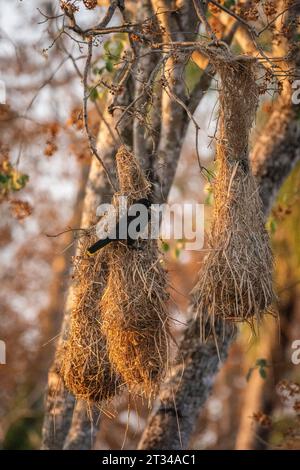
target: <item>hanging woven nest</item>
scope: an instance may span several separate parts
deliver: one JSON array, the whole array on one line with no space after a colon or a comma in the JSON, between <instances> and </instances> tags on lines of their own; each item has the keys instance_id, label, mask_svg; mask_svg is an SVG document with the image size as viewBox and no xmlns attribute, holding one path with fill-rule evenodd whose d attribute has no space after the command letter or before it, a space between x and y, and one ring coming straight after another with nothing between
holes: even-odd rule
<instances>
[{"instance_id":1,"label":"hanging woven nest","mask_svg":"<svg viewBox=\"0 0 300 470\"><path fill-rule=\"evenodd\" d=\"M100 302L100 309L102 313L102 331L106 338L110 361L115 369L127 384L129 391L139 393L148 397L154 396L168 367L169 359L169 323L166 303L168 299L166 273L162 266L161 259L156 240L147 239L139 242L139 249L127 245L125 240L112 243L109 247L108 267L109 271L107 285ZM128 205L140 199L149 197L150 185L135 158L125 147L121 147L116 157L119 182L120 186L120 195L128 197ZM117 206L117 194L114 202Z\"/></svg>"},{"instance_id":2,"label":"hanging woven nest","mask_svg":"<svg viewBox=\"0 0 300 470\"><path fill-rule=\"evenodd\" d=\"M195 312L200 316L203 334L208 323L213 327L217 317L227 320L253 322L254 317L259 320L270 307L274 299L272 280L273 263L269 237L265 228L265 219L257 185L251 171L249 161L249 134L258 104L258 89L255 79L256 62L246 57L241 57L237 60L220 60L215 65L221 80L219 122L216 153L217 173L213 188L214 196L214 213L208 245L209 253L200 272L198 281L193 291Z\"/></svg>"},{"instance_id":3,"label":"hanging woven nest","mask_svg":"<svg viewBox=\"0 0 300 470\"><path fill-rule=\"evenodd\" d=\"M107 257L105 249L101 251L92 258L86 256L86 250L90 244L96 241L96 235L85 237L80 243L80 255L76 257L74 269L74 282L73 303L74 307L71 312L71 320L69 334L63 346L61 374L68 389L78 398L100 404L115 396L120 389L120 381L118 376L113 370L109 361L105 336L101 332L101 313L99 309L99 302L106 284L108 272L107 267Z\"/></svg>"}]
</instances>

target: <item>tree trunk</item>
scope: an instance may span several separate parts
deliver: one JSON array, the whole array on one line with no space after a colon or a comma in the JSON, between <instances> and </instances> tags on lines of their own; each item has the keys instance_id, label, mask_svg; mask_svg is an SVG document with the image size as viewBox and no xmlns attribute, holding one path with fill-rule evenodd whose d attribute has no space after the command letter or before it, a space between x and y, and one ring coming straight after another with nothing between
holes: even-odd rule
<instances>
[{"instance_id":1,"label":"tree trunk","mask_svg":"<svg viewBox=\"0 0 300 470\"><path fill-rule=\"evenodd\" d=\"M99 423L99 410L95 407L88 408L86 402L83 400L79 400L76 404L75 408L73 413L72 422L63 447L64 450L90 450L93 446L98 429Z\"/></svg>"},{"instance_id":2,"label":"tree trunk","mask_svg":"<svg viewBox=\"0 0 300 470\"><path fill-rule=\"evenodd\" d=\"M191 320L180 346L180 354L177 367L175 366L169 379L162 387L159 399L159 404L149 421L139 444L139 449L183 449L187 447L191 434L198 416L199 409L204 405L212 387L217 373L222 363L226 359L229 346L234 337L234 331L231 325L224 326L222 322L216 325L216 337L210 337L205 344L200 344L200 326L198 322ZM224 335L223 341L216 340Z\"/></svg>"},{"instance_id":3,"label":"tree trunk","mask_svg":"<svg viewBox=\"0 0 300 470\"><path fill-rule=\"evenodd\" d=\"M257 370L254 370L245 391L242 409L242 414L236 442L236 450L251 450L255 449L257 440L256 435L258 432L258 428L253 418L253 414L261 411L264 394L266 393L272 379L270 376L273 370L267 369L268 379L263 379L260 375ZM262 333L263 339L260 343L257 355L258 358L262 358L267 360L268 364L272 364L274 350L276 350L279 346L279 338L278 325L275 319L271 319L271 323L267 322L267 328L262 328L261 335ZM257 442L259 448L262 442Z\"/></svg>"}]
</instances>

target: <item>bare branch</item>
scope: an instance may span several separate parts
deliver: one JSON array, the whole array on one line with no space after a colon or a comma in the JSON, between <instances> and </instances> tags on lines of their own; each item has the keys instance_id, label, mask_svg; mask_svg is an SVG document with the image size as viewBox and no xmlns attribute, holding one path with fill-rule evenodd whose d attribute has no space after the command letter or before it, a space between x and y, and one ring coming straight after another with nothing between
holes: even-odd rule
<instances>
[{"instance_id":1,"label":"bare branch","mask_svg":"<svg viewBox=\"0 0 300 470\"><path fill-rule=\"evenodd\" d=\"M193 4L198 17L201 23L203 23L205 27L207 35L215 42L217 42L217 39L206 17L205 13L205 9L202 0L193 0Z\"/></svg>"},{"instance_id":2,"label":"bare branch","mask_svg":"<svg viewBox=\"0 0 300 470\"><path fill-rule=\"evenodd\" d=\"M161 201L165 201L174 177L178 161L180 154L184 129L184 116L185 112L172 97L171 95L177 96L182 102L186 102L186 92L184 83L182 76L186 61L190 55L189 50L181 56L180 61L176 60L176 55L173 51L168 60L163 62L162 71L162 116L160 140L158 146L157 159L154 164L153 170L154 190L154 199ZM163 38L163 45L167 44L171 41L184 39L184 35L180 33L174 36L170 33L175 30L174 19L169 13L162 13L159 17L164 31ZM170 6L170 2L163 0L152 0L153 8L156 12L167 11ZM181 13L183 17L182 21L187 21L185 15L191 16L188 10L184 9ZM164 88L164 81L169 91L169 95ZM196 21L191 29L196 31ZM181 17L179 14L179 22Z\"/></svg>"}]
</instances>

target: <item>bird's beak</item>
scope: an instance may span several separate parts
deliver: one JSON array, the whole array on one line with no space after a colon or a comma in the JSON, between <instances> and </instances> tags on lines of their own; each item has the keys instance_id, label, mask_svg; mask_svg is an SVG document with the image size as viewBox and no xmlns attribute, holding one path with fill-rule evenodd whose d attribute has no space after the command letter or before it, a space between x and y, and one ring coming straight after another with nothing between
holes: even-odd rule
<instances>
[{"instance_id":1,"label":"bird's beak","mask_svg":"<svg viewBox=\"0 0 300 470\"><path fill-rule=\"evenodd\" d=\"M91 253L88 248L86 251L86 253L88 257L92 257L95 256L96 252L95 253Z\"/></svg>"}]
</instances>

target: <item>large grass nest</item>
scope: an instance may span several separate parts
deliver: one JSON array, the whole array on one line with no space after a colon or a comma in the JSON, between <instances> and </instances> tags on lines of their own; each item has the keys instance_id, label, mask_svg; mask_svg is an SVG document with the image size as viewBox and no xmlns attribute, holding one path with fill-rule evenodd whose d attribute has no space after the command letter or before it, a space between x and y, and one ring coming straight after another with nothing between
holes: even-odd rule
<instances>
[{"instance_id":1,"label":"large grass nest","mask_svg":"<svg viewBox=\"0 0 300 470\"><path fill-rule=\"evenodd\" d=\"M193 291L195 309L202 321L202 328L209 322L213 328L217 316L227 320L253 322L254 318L260 319L263 313L269 309L274 299L272 284L272 256L268 235L265 228L265 219L257 185L251 171L248 158L249 134L258 104L258 90L255 78L255 62L242 57L238 60L218 63L216 67L221 79L219 126L216 157L217 165L217 174L214 184L214 211L209 243L209 251L199 276L199 280Z\"/></svg>"},{"instance_id":2,"label":"large grass nest","mask_svg":"<svg viewBox=\"0 0 300 470\"><path fill-rule=\"evenodd\" d=\"M110 362L126 383L130 392L137 393L149 397L154 396L167 369L169 361L169 324L166 303L168 299L166 273L162 266L161 259L156 240L147 239L139 242L139 247L129 247L125 241L114 242L108 247L109 253L108 263L109 273L106 288L100 302L100 309L102 313L102 331L106 338ZM150 185L134 156L122 146L116 157L120 190L121 195L128 197L130 204L140 198L148 197L150 192Z\"/></svg>"},{"instance_id":3,"label":"large grass nest","mask_svg":"<svg viewBox=\"0 0 300 470\"><path fill-rule=\"evenodd\" d=\"M76 257L74 268L74 280L73 307L71 313L71 322L68 336L62 347L62 361L61 374L67 387L76 397L91 402L101 404L116 395L120 388L120 381L118 376L113 370L110 364L107 351L106 339L101 332L101 313L99 309L99 301L102 295L107 279L107 256L105 248L93 257L87 257L86 250L90 244L96 242L96 235L91 235L83 238L80 242L80 255Z\"/></svg>"},{"instance_id":4,"label":"large grass nest","mask_svg":"<svg viewBox=\"0 0 300 470\"><path fill-rule=\"evenodd\" d=\"M157 249L154 243L143 243L143 251L137 251L119 243L111 254L110 263L110 273L106 289L101 300L102 321L102 331L106 337L109 351L109 358L115 369L119 372L131 391L151 396L155 394L165 372L169 361L168 354L168 318L166 306L166 288L165 273L161 265Z\"/></svg>"}]
</instances>

